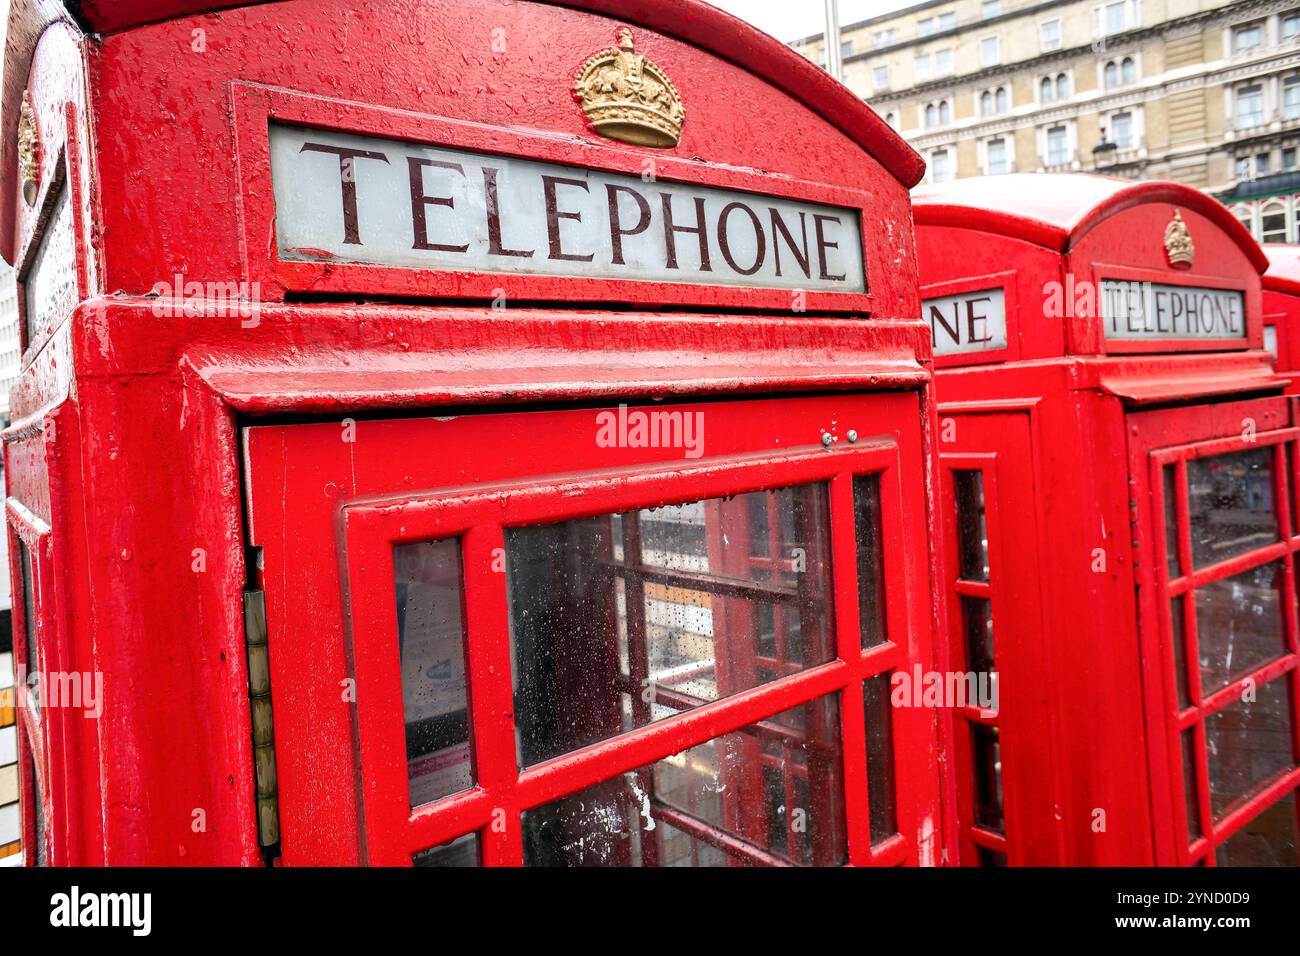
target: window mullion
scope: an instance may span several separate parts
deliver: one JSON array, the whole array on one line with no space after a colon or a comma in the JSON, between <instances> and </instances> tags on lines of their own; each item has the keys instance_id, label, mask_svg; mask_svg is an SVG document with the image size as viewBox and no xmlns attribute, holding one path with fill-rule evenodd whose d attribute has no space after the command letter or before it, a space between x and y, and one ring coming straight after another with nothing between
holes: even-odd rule
<instances>
[{"instance_id":1,"label":"window mullion","mask_svg":"<svg viewBox=\"0 0 1300 956\"><path fill-rule=\"evenodd\" d=\"M471 717L476 777L493 801L491 822L481 835L484 865L522 866L523 856L520 812L515 790L518 774L516 754L508 603L503 529L497 524L473 527L463 537L463 564L465 571L465 612Z\"/></svg>"},{"instance_id":2,"label":"window mullion","mask_svg":"<svg viewBox=\"0 0 1300 956\"><path fill-rule=\"evenodd\" d=\"M830 480L829 500L832 574L832 588L835 595L835 615L839 658L849 665L852 677L840 700L845 808L850 864L857 866L869 864L871 857L871 838L866 760L867 747L861 679L864 675L860 630L859 592L857 574L857 539L854 522L855 510L852 474L840 473Z\"/></svg>"}]
</instances>

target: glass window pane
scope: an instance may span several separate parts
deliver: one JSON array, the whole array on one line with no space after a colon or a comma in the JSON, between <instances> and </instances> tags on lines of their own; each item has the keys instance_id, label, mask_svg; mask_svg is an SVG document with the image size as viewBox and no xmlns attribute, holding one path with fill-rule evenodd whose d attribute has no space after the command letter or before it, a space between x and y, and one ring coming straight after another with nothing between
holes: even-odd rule
<instances>
[{"instance_id":1,"label":"glass window pane","mask_svg":"<svg viewBox=\"0 0 1300 956\"><path fill-rule=\"evenodd\" d=\"M839 707L836 695L828 695L536 808L523 814L525 864L531 866L660 866L751 865L757 859L744 851L759 850L794 863L808 865L839 865L848 861L844 817Z\"/></svg>"},{"instance_id":2,"label":"glass window pane","mask_svg":"<svg viewBox=\"0 0 1300 956\"><path fill-rule=\"evenodd\" d=\"M990 604L988 600L961 596L968 669L977 673L991 672L994 668L994 643Z\"/></svg>"},{"instance_id":3,"label":"glass window pane","mask_svg":"<svg viewBox=\"0 0 1300 956\"><path fill-rule=\"evenodd\" d=\"M864 650L881 644L887 639L882 525L879 474L854 476L853 482L860 619L861 646Z\"/></svg>"},{"instance_id":4,"label":"glass window pane","mask_svg":"<svg viewBox=\"0 0 1300 956\"><path fill-rule=\"evenodd\" d=\"M1181 558L1179 550L1179 537L1176 511L1177 489L1177 475L1176 466L1168 465L1163 468L1165 531L1168 576L1171 580L1182 576Z\"/></svg>"},{"instance_id":5,"label":"glass window pane","mask_svg":"<svg viewBox=\"0 0 1300 956\"><path fill-rule=\"evenodd\" d=\"M449 843L422 851L413 855L412 860L414 867L476 867L480 865L478 840L478 833L469 833Z\"/></svg>"},{"instance_id":6,"label":"glass window pane","mask_svg":"<svg viewBox=\"0 0 1300 956\"><path fill-rule=\"evenodd\" d=\"M897 831L892 714L890 694L890 674L886 672L864 681L863 689L866 737L870 827L872 844L876 844L894 835Z\"/></svg>"},{"instance_id":7,"label":"glass window pane","mask_svg":"<svg viewBox=\"0 0 1300 956\"><path fill-rule=\"evenodd\" d=\"M1284 568L1282 562L1272 562L1196 589L1195 596L1203 698L1236 678L1246 674L1284 654L1283 586Z\"/></svg>"},{"instance_id":8,"label":"glass window pane","mask_svg":"<svg viewBox=\"0 0 1300 956\"><path fill-rule=\"evenodd\" d=\"M460 544L455 538L398 545L394 547L396 598L406 743L411 804L414 808L469 788L474 783L470 746L461 581Z\"/></svg>"},{"instance_id":9,"label":"glass window pane","mask_svg":"<svg viewBox=\"0 0 1300 956\"><path fill-rule=\"evenodd\" d=\"M1173 644L1175 667L1174 680L1177 694L1178 706L1180 710L1188 706L1190 699L1186 661L1185 600L1182 595L1171 599L1171 637Z\"/></svg>"},{"instance_id":10,"label":"glass window pane","mask_svg":"<svg viewBox=\"0 0 1300 956\"><path fill-rule=\"evenodd\" d=\"M1295 536L1297 527L1295 486L1295 442L1289 440L1285 445L1286 480L1290 490L1288 514L1288 528L1290 536ZM1271 350L1276 358L1277 354L1276 327L1266 327L1266 332L1272 328L1274 338ZM1268 347L1267 336L1265 346Z\"/></svg>"},{"instance_id":11,"label":"glass window pane","mask_svg":"<svg viewBox=\"0 0 1300 956\"><path fill-rule=\"evenodd\" d=\"M1292 791L1249 822L1216 850L1216 863L1220 866L1249 866L1294 867L1300 864L1298 853L1296 793Z\"/></svg>"},{"instance_id":12,"label":"glass window pane","mask_svg":"<svg viewBox=\"0 0 1300 956\"><path fill-rule=\"evenodd\" d=\"M975 783L975 823L997 832L1002 832L1004 827L1002 782L999 731L997 727L971 723L972 737L972 760Z\"/></svg>"},{"instance_id":13,"label":"glass window pane","mask_svg":"<svg viewBox=\"0 0 1300 956\"><path fill-rule=\"evenodd\" d=\"M953 476L957 515L959 566L960 577L967 580L987 581L989 573L988 548L983 481L983 472L978 470L954 470Z\"/></svg>"},{"instance_id":14,"label":"glass window pane","mask_svg":"<svg viewBox=\"0 0 1300 956\"><path fill-rule=\"evenodd\" d=\"M1239 700L1205 719L1205 727L1211 802L1215 818L1219 819L1239 799L1270 779L1294 766L1286 676L1255 689L1255 701Z\"/></svg>"},{"instance_id":15,"label":"glass window pane","mask_svg":"<svg viewBox=\"0 0 1300 956\"><path fill-rule=\"evenodd\" d=\"M1181 734L1185 806L1189 842L1200 836L1202 831L1199 820L1198 787L1196 782L1195 745L1194 730L1190 728Z\"/></svg>"},{"instance_id":16,"label":"glass window pane","mask_svg":"<svg viewBox=\"0 0 1300 956\"><path fill-rule=\"evenodd\" d=\"M836 658L830 583L827 486L817 484L505 531L519 755L524 766L531 765ZM771 557L758 556L742 545L752 526L754 509L768 509L779 540Z\"/></svg>"},{"instance_id":17,"label":"glass window pane","mask_svg":"<svg viewBox=\"0 0 1300 956\"><path fill-rule=\"evenodd\" d=\"M1278 526L1273 506L1273 448L1265 448L1189 460L1187 466L1191 533L1194 565L1198 568L1225 560L1278 540Z\"/></svg>"}]
</instances>

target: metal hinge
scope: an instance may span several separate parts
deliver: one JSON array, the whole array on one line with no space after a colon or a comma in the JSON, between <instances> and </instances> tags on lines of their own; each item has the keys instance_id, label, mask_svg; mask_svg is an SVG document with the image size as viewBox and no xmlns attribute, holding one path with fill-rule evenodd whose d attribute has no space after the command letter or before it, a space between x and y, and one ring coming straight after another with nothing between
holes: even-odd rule
<instances>
[{"instance_id":1,"label":"metal hinge","mask_svg":"<svg viewBox=\"0 0 1300 956\"><path fill-rule=\"evenodd\" d=\"M255 778L255 789L259 844L264 848L279 844L278 795L271 699L264 593L260 590L245 590L243 596Z\"/></svg>"}]
</instances>

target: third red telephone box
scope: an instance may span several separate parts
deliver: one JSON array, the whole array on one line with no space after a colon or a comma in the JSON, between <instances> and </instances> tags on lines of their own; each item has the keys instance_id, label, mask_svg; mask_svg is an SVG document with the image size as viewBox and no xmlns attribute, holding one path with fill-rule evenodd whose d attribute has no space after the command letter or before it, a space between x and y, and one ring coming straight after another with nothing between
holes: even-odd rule
<instances>
[{"instance_id":1,"label":"third red telephone box","mask_svg":"<svg viewBox=\"0 0 1300 956\"><path fill-rule=\"evenodd\" d=\"M859 99L791 50L704 3L287 0L280 3L15 1L8 37L0 249L18 268L25 317L24 366L4 440L20 666L33 673L102 675L99 715L28 698L20 716L28 861L79 864L936 864L945 859L936 710L889 707L890 674L934 666L933 405L929 335L920 319L908 195L922 160Z\"/></svg>"},{"instance_id":2,"label":"third red telephone box","mask_svg":"<svg viewBox=\"0 0 1300 956\"><path fill-rule=\"evenodd\" d=\"M1031 864L1296 864L1298 763L1295 444L1300 433L1263 340L1260 276L1267 263L1259 247L1222 205L1190 187L1081 176L1011 175L928 187L914 194L924 307L935 341L950 615L955 659L1001 674L997 709L966 708L956 725L962 861Z\"/></svg>"},{"instance_id":3,"label":"third red telephone box","mask_svg":"<svg viewBox=\"0 0 1300 956\"><path fill-rule=\"evenodd\" d=\"M1262 244L1269 261L1268 268L1263 277L1264 347L1275 355L1277 372L1292 377L1287 393L1292 394L1300 392L1300 277L1300 247L1286 244Z\"/></svg>"}]
</instances>

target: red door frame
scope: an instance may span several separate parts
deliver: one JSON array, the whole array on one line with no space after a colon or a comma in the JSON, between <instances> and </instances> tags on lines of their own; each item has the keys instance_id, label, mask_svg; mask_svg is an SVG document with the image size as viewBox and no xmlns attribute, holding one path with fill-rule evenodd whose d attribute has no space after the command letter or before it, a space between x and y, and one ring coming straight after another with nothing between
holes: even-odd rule
<instances>
[{"instance_id":1,"label":"red door frame","mask_svg":"<svg viewBox=\"0 0 1300 956\"><path fill-rule=\"evenodd\" d=\"M712 422L710 456L683 466L680 449L596 449L591 430L596 409L579 409L355 422L356 442L344 446L336 424L256 427L245 431L253 545L264 547L261 580L266 596L285 862L314 864L350 861L409 865L412 853L480 829L485 864L521 863L520 814L525 809L826 693L852 690L863 677L932 659L918 394L880 393L653 407L657 410L704 411ZM504 578L466 576L465 622L468 642L472 736L478 763L476 788L412 812L409 808L393 606L392 545L397 541L461 535L463 567L484 569L503 540L502 524L537 522L790 485L805 480L827 480L830 488L830 545L839 659L517 773L515 762ZM851 865L892 865L932 858L939 835L934 713L924 710L893 710L897 835L870 846L862 694L840 694ZM889 641L862 651L859 643L852 474L880 470ZM354 674L357 681L356 729L361 755L354 800L343 780L357 774L350 709L336 707L337 685ZM826 448L806 442L834 423L884 437ZM456 448L455 455L410 456L419 447ZM487 829L488 814L504 809L505 830ZM328 595L336 567L348 583ZM310 600L294 600L297 582L313 591ZM300 503L286 513L287 497Z\"/></svg>"},{"instance_id":2,"label":"red door frame","mask_svg":"<svg viewBox=\"0 0 1300 956\"><path fill-rule=\"evenodd\" d=\"M1129 462L1138 557L1141 651L1146 703L1155 851L1157 865L1215 865L1214 850L1265 807L1300 784L1300 647L1297 643L1296 555L1300 553L1300 536L1286 531L1294 516L1297 454L1288 461L1284 445L1300 439L1300 429L1293 427L1289 406L1284 398L1262 398L1216 405L1188 406L1128 414ZM1189 535L1179 532L1177 545L1182 572L1178 578L1169 579L1165 513L1164 466L1173 465L1177 475L1176 521L1184 529L1188 520L1187 462L1193 458L1273 447L1273 491L1279 534L1277 542L1207 567L1194 569ZM1198 585L1224 578L1276 559L1284 563L1283 609L1285 653L1202 699L1195 602L1187 598ZM1211 816L1204 724L1205 717L1233 703L1251 678L1260 686L1279 678L1290 683L1290 711L1294 768L1256 791L1215 824ZM1195 734L1197 797L1200 835L1189 842L1185 802L1182 734L1189 729ZM1171 600L1184 596L1185 667L1190 704L1178 706Z\"/></svg>"},{"instance_id":3,"label":"red door frame","mask_svg":"<svg viewBox=\"0 0 1300 956\"><path fill-rule=\"evenodd\" d=\"M1055 821L1055 764L1053 720L1045 690L1048 672L1043 603L1036 468L1033 444L1033 405L975 411L973 402L958 413L941 406L940 415L945 428L950 421L954 431L940 456L944 537L944 590L949 604L949 659L954 670L970 671L962 597L989 601L992 624L995 670L998 675L999 709L993 713L974 706L957 708L953 744L962 865L978 864L980 848L1005 855L1008 865L1054 865L1063 858L1062 835ZM960 546L954 476L955 471L978 471L982 474L989 571L987 582L961 578ZM1003 835L975 823L973 747L965 725L998 726L1001 764Z\"/></svg>"}]
</instances>

